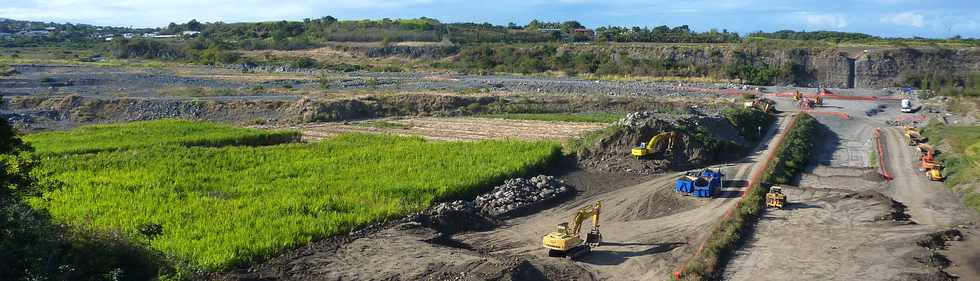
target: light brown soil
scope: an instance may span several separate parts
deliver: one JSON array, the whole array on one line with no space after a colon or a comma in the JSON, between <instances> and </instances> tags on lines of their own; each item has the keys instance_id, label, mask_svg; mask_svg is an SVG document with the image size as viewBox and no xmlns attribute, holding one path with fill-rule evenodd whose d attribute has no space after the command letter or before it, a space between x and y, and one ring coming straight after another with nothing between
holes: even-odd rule
<instances>
[{"instance_id":1,"label":"light brown soil","mask_svg":"<svg viewBox=\"0 0 980 281\"><path fill-rule=\"evenodd\" d=\"M601 129L608 125L603 123L561 122L480 118L453 118L421 117L420 118L388 119L374 122L385 122L398 125L394 127L372 126L369 122L353 123L319 123L302 125L299 129L303 132L303 139L307 141L315 141L338 134L350 132L377 133L386 133L409 136L419 136L430 140L453 141L473 141L491 139L509 139L532 140L559 139L580 136L590 131Z\"/></svg>"},{"instance_id":2,"label":"light brown soil","mask_svg":"<svg viewBox=\"0 0 980 281\"><path fill-rule=\"evenodd\" d=\"M816 145L815 163L801 178L799 187L785 187L788 198L787 208L782 210L768 210L756 224L743 245L729 261L720 279L727 280L947 280L948 275L930 261L933 252L917 243L929 234L945 230L960 224L976 221L976 213L963 206L955 195L939 183L931 182L914 168L918 157L913 148L905 145L899 129L887 127L883 121L894 119L895 113L888 112L872 118L864 118L862 112L879 104L874 102L834 101L836 110L845 110L853 117L848 120L828 116L817 119L830 130ZM869 165L868 156L874 147L873 130L881 126L885 152L885 165L894 177L895 181L885 182ZM949 252L952 264L959 264L958 272L967 276L975 268L966 265L980 253L980 247L958 246L954 243L977 244L967 233L967 241L951 243ZM911 217L905 222L903 213Z\"/></svg>"}]
</instances>

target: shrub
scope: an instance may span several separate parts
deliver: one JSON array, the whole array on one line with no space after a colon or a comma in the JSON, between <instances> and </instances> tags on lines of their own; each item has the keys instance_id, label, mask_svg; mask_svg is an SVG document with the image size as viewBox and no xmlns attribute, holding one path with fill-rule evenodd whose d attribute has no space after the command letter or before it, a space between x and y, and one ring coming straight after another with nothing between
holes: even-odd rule
<instances>
[{"instance_id":1,"label":"shrub","mask_svg":"<svg viewBox=\"0 0 980 281\"><path fill-rule=\"evenodd\" d=\"M750 141L756 141L760 139L769 126L774 121L774 117L759 110L752 108L734 108L723 111L723 116L738 130L740 135Z\"/></svg>"}]
</instances>

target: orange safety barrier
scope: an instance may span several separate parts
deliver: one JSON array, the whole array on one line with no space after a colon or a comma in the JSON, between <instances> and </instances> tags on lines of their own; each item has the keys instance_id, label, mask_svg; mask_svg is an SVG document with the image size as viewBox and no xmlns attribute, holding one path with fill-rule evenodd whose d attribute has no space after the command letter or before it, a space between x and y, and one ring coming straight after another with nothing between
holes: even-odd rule
<instances>
[{"instance_id":1,"label":"orange safety barrier","mask_svg":"<svg viewBox=\"0 0 980 281\"><path fill-rule=\"evenodd\" d=\"M803 94L804 97L811 98L815 98L819 95L825 99L852 100L864 100L868 101L881 100L891 100L896 101L902 99L898 97L891 97L863 96L842 95L836 94ZM781 92L772 94L773 96L780 97L791 97L795 96L795 92Z\"/></svg>"},{"instance_id":2,"label":"orange safety barrier","mask_svg":"<svg viewBox=\"0 0 980 281\"><path fill-rule=\"evenodd\" d=\"M923 122L928 120L928 116L920 114L918 115L900 115L896 117L896 121L902 122L904 121L908 121Z\"/></svg>"},{"instance_id":3,"label":"orange safety barrier","mask_svg":"<svg viewBox=\"0 0 980 281\"><path fill-rule=\"evenodd\" d=\"M788 134L794 128L801 113L798 113L792 117L781 135L779 135L773 148L767 156L764 162L758 162L762 165L751 174L747 189L741 195L738 202L724 214L722 218L712 229L710 233L714 233L720 229L723 222L727 221L732 218L734 212L741 204L747 194L749 194L754 186L769 167L778 153L779 148L783 145ZM694 254L683 262L674 273L674 278L679 279L682 277L682 271L692 259L700 256L707 242L711 237L710 235L700 242Z\"/></svg>"},{"instance_id":4,"label":"orange safety barrier","mask_svg":"<svg viewBox=\"0 0 980 281\"><path fill-rule=\"evenodd\" d=\"M875 141L876 139L879 167L879 173L885 180L890 181L894 179L887 170L884 159L885 155L881 139L881 132L880 128L876 128L875 131Z\"/></svg>"}]
</instances>

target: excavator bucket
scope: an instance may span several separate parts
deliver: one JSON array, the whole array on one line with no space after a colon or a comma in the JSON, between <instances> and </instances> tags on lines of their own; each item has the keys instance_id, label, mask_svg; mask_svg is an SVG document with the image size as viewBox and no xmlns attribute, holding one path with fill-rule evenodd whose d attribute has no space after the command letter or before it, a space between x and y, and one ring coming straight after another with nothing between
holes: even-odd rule
<instances>
[{"instance_id":1,"label":"excavator bucket","mask_svg":"<svg viewBox=\"0 0 980 281\"><path fill-rule=\"evenodd\" d=\"M586 235L586 244L592 247L597 247L602 241L602 236L598 229L594 229Z\"/></svg>"}]
</instances>

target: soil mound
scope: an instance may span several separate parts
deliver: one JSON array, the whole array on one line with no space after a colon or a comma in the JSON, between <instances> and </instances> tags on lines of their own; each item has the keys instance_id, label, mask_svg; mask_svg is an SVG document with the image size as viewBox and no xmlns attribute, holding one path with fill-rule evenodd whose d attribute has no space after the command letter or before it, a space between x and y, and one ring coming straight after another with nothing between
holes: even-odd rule
<instances>
[{"instance_id":1,"label":"soil mound","mask_svg":"<svg viewBox=\"0 0 980 281\"><path fill-rule=\"evenodd\" d=\"M630 113L626 118L616 122L623 128L616 132L599 140L593 145L578 153L580 165L585 168L607 172L634 174L651 174L671 170L680 170L702 165L721 160L734 158L742 153L750 144L738 134L738 130L726 119L719 115L688 114L684 115L675 115L646 112ZM670 151L666 151L666 145L661 145L659 150L642 159L636 159L631 154L631 149L642 143L649 142L657 133L678 131L681 135Z\"/></svg>"}]
</instances>

